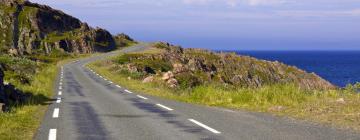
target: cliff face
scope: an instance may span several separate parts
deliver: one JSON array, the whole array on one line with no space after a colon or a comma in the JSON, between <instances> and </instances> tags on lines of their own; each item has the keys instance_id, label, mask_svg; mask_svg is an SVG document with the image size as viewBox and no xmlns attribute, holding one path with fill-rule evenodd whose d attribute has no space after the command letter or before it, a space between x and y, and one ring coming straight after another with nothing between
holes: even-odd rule
<instances>
[{"instance_id":1,"label":"cliff face","mask_svg":"<svg viewBox=\"0 0 360 140\"><path fill-rule=\"evenodd\" d=\"M229 53L216 53L200 49L185 49L164 43L159 43L153 46L160 50L159 53L131 54L124 55L113 61L121 65L118 68L134 73L140 73L145 76L154 75L162 75L162 79L171 87L176 87L178 86L186 88L208 83L219 83L227 85L232 85L238 87L246 87L255 88L267 85L280 84L295 84L304 89L330 89L335 88L335 86L313 73L308 73L295 67L286 65L279 62L273 62L261 60L246 56L241 56ZM149 78L145 80L146 82Z\"/></svg>"},{"instance_id":2,"label":"cliff face","mask_svg":"<svg viewBox=\"0 0 360 140\"><path fill-rule=\"evenodd\" d=\"M107 51L115 49L115 42L110 33L103 29L95 29L90 27L86 24L77 19L58 10L55 10L48 6L31 3L27 1L11 0L0 0L0 53L8 53L14 55L21 55L43 53L51 53L54 49L63 50L64 52L77 53L91 53L95 51Z\"/></svg>"}]
</instances>

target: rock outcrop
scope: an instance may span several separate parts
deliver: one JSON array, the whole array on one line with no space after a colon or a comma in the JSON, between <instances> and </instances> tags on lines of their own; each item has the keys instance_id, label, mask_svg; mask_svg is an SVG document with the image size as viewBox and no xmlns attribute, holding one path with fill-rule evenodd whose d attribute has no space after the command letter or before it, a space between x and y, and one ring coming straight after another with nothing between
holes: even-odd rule
<instances>
[{"instance_id":1,"label":"rock outcrop","mask_svg":"<svg viewBox=\"0 0 360 140\"><path fill-rule=\"evenodd\" d=\"M240 87L247 87L254 88L276 84L294 84L304 89L332 89L336 87L331 84L314 73L308 73L293 66L289 66L279 62L274 62L262 60L246 56L240 56L233 53L217 53L200 49L184 49L180 47L171 45L167 43L158 43L153 46L161 51L157 53L135 54L128 54L120 57L114 62L121 63L120 67L130 72L134 72L143 73L143 75L160 75L162 80L172 87L174 87L178 85L187 88L208 83L218 83ZM128 66L132 66L130 70Z\"/></svg>"},{"instance_id":2,"label":"rock outcrop","mask_svg":"<svg viewBox=\"0 0 360 140\"><path fill-rule=\"evenodd\" d=\"M115 42L111 34L106 30L98 28L95 29L82 22L78 19L66 14L59 10L55 10L48 6L32 3L28 1L14 0L0 0L0 53L8 53L17 56L22 55L42 53L50 54L55 50L62 50L63 52L78 53L91 53L97 51L107 51L115 49Z\"/></svg>"}]
</instances>

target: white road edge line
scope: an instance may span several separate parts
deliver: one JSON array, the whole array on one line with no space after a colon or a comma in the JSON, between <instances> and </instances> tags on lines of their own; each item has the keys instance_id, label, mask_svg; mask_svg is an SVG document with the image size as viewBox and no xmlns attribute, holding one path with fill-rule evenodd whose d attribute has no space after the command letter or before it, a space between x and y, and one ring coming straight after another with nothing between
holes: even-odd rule
<instances>
[{"instance_id":1,"label":"white road edge line","mask_svg":"<svg viewBox=\"0 0 360 140\"><path fill-rule=\"evenodd\" d=\"M132 93L131 91L127 90L125 90L125 92Z\"/></svg>"},{"instance_id":2,"label":"white road edge line","mask_svg":"<svg viewBox=\"0 0 360 140\"><path fill-rule=\"evenodd\" d=\"M116 87L121 88L121 86L117 85L116 86Z\"/></svg>"},{"instance_id":3,"label":"white road edge line","mask_svg":"<svg viewBox=\"0 0 360 140\"><path fill-rule=\"evenodd\" d=\"M170 108L161 104L155 104L158 106L170 111L172 111L174 110Z\"/></svg>"},{"instance_id":4,"label":"white road edge line","mask_svg":"<svg viewBox=\"0 0 360 140\"><path fill-rule=\"evenodd\" d=\"M208 130L216 134L219 134L222 133L208 126L197 121L193 119L187 119L190 121Z\"/></svg>"},{"instance_id":5,"label":"white road edge line","mask_svg":"<svg viewBox=\"0 0 360 140\"><path fill-rule=\"evenodd\" d=\"M59 90L58 95L62 95L62 91L60 91Z\"/></svg>"},{"instance_id":6,"label":"white road edge line","mask_svg":"<svg viewBox=\"0 0 360 140\"><path fill-rule=\"evenodd\" d=\"M138 95L136 96L145 100L149 99L140 95Z\"/></svg>"},{"instance_id":7,"label":"white road edge line","mask_svg":"<svg viewBox=\"0 0 360 140\"><path fill-rule=\"evenodd\" d=\"M57 98L56 104L57 102L58 104L61 103L61 98Z\"/></svg>"},{"instance_id":8,"label":"white road edge line","mask_svg":"<svg viewBox=\"0 0 360 140\"><path fill-rule=\"evenodd\" d=\"M58 118L59 116L59 108L55 108L53 114L53 118Z\"/></svg>"},{"instance_id":9,"label":"white road edge line","mask_svg":"<svg viewBox=\"0 0 360 140\"><path fill-rule=\"evenodd\" d=\"M57 134L57 129L50 129L49 132L48 140L56 140L56 134L57 136L56 132Z\"/></svg>"}]
</instances>

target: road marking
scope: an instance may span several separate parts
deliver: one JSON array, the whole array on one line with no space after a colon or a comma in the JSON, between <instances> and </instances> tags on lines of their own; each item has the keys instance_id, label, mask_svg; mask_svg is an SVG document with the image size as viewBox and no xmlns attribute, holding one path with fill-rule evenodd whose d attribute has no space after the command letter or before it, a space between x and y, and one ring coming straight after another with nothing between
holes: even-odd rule
<instances>
[{"instance_id":1,"label":"road marking","mask_svg":"<svg viewBox=\"0 0 360 140\"><path fill-rule=\"evenodd\" d=\"M58 118L59 116L59 108L55 108L53 114L53 118Z\"/></svg>"},{"instance_id":2,"label":"road marking","mask_svg":"<svg viewBox=\"0 0 360 140\"><path fill-rule=\"evenodd\" d=\"M132 93L131 91L127 90L125 90L125 92Z\"/></svg>"},{"instance_id":3,"label":"road marking","mask_svg":"<svg viewBox=\"0 0 360 140\"><path fill-rule=\"evenodd\" d=\"M193 119L187 119L190 121L208 130L216 134L219 134L222 133L208 126L197 121Z\"/></svg>"},{"instance_id":4,"label":"road marking","mask_svg":"<svg viewBox=\"0 0 360 140\"><path fill-rule=\"evenodd\" d=\"M61 98L57 98L56 104L57 103L61 103Z\"/></svg>"},{"instance_id":5,"label":"road marking","mask_svg":"<svg viewBox=\"0 0 360 140\"><path fill-rule=\"evenodd\" d=\"M174 110L170 108L161 104L155 104L158 106L170 111L172 111Z\"/></svg>"},{"instance_id":6,"label":"road marking","mask_svg":"<svg viewBox=\"0 0 360 140\"><path fill-rule=\"evenodd\" d=\"M106 81L109 81L105 78L102 78Z\"/></svg>"},{"instance_id":7,"label":"road marking","mask_svg":"<svg viewBox=\"0 0 360 140\"><path fill-rule=\"evenodd\" d=\"M145 100L149 99L140 95L138 95L136 96Z\"/></svg>"},{"instance_id":8,"label":"road marking","mask_svg":"<svg viewBox=\"0 0 360 140\"><path fill-rule=\"evenodd\" d=\"M48 140L56 140L56 136L57 130L55 129L50 129L49 133Z\"/></svg>"},{"instance_id":9,"label":"road marking","mask_svg":"<svg viewBox=\"0 0 360 140\"><path fill-rule=\"evenodd\" d=\"M117 85L116 86L116 87L121 88L121 86Z\"/></svg>"},{"instance_id":10,"label":"road marking","mask_svg":"<svg viewBox=\"0 0 360 140\"><path fill-rule=\"evenodd\" d=\"M62 86L59 86L59 90L63 89L62 88Z\"/></svg>"},{"instance_id":11,"label":"road marking","mask_svg":"<svg viewBox=\"0 0 360 140\"><path fill-rule=\"evenodd\" d=\"M58 95L62 95L62 91L60 91L59 90Z\"/></svg>"},{"instance_id":12,"label":"road marking","mask_svg":"<svg viewBox=\"0 0 360 140\"><path fill-rule=\"evenodd\" d=\"M108 82L111 84L114 82L110 81Z\"/></svg>"},{"instance_id":13,"label":"road marking","mask_svg":"<svg viewBox=\"0 0 360 140\"><path fill-rule=\"evenodd\" d=\"M61 85L62 85L62 82L58 83Z\"/></svg>"},{"instance_id":14,"label":"road marking","mask_svg":"<svg viewBox=\"0 0 360 140\"><path fill-rule=\"evenodd\" d=\"M102 78L104 77L100 76L98 77Z\"/></svg>"}]
</instances>

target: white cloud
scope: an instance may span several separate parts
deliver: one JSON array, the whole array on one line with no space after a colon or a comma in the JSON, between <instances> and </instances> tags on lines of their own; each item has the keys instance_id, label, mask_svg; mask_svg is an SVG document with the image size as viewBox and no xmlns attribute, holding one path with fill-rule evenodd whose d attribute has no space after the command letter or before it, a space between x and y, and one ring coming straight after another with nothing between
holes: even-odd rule
<instances>
[{"instance_id":1,"label":"white cloud","mask_svg":"<svg viewBox=\"0 0 360 140\"><path fill-rule=\"evenodd\" d=\"M240 4L243 4L253 6L259 6L264 5L262 6L271 5L277 5L282 4L287 2L289 0L181 0L186 4L193 4L202 5L216 3L222 3L231 7L234 7Z\"/></svg>"},{"instance_id":2,"label":"white cloud","mask_svg":"<svg viewBox=\"0 0 360 140\"><path fill-rule=\"evenodd\" d=\"M254 6L263 5L277 5L282 4L286 2L286 0L246 0L248 5Z\"/></svg>"},{"instance_id":3,"label":"white cloud","mask_svg":"<svg viewBox=\"0 0 360 140\"><path fill-rule=\"evenodd\" d=\"M317 17L315 18L324 17L347 17L351 16L355 17L360 16L360 9L354 9L350 10L331 10L333 11L327 10L297 10L281 11L277 11L276 14L280 16L291 17Z\"/></svg>"},{"instance_id":4,"label":"white cloud","mask_svg":"<svg viewBox=\"0 0 360 140\"><path fill-rule=\"evenodd\" d=\"M188 4L207 4L212 0L183 0L183 3Z\"/></svg>"}]
</instances>

